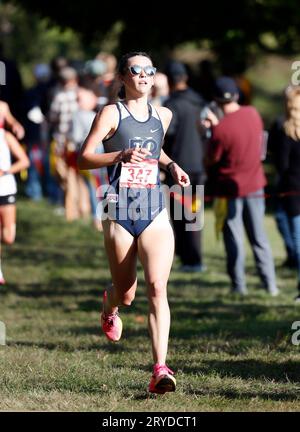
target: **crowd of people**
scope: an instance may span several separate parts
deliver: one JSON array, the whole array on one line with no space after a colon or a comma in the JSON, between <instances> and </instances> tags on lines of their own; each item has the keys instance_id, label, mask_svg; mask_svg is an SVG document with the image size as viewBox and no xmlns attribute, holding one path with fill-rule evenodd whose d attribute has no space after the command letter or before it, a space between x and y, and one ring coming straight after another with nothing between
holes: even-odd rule
<instances>
[{"instance_id":1,"label":"crowd of people","mask_svg":"<svg viewBox=\"0 0 300 432\"><path fill-rule=\"evenodd\" d=\"M266 178L263 166L267 142L266 133L260 114L249 102L249 95L239 80L228 76L214 77L206 61L203 65L203 73L198 88L191 87L187 65L170 59L163 70L157 71L149 54L141 52L128 53L121 58L117 68L117 59L112 54L100 52L95 58L80 65L60 57L48 64L37 64L34 69L36 84L21 95L16 106L9 97L9 87L0 97L0 207L1 243L11 244L15 240L16 222L15 202L17 190L14 174L27 171L24 192L29 199L38 200L45 196L58 207L69 222L80 218L91 219L96 229L102 231L113 283L103 293L102 329L110 341L119 341L122 333L122 321L119 315L119 306L132 304L137 286L136 265L138 257L143 265L149 304L148 318L154 365L148 391L161 394L176 389L174 374L166 364L170 317L167 295L167 285L174 252L178 255L183 272L205 272L205 248L200 229L187 230L185 225L195 223L201 208L196 192L197 185L205 185L205 192L214 199L218 229L223 235L231 291L242 296L248 294L245 273L244 228L249 240L262 286L271 296L278 296L278 289L272 252L264 227L265 195ZM268 140L269 152L277 171L276 221L287 251L286 265L297 269L298 277L296 302L300 301L300 87L291 85L284 91L285 113L272 125ZM186 201L182 195L171 194L167 198L161 187L162 183L170 187L175 183L181 188L191 187L191 201ZM176 207L185 208L180 219L176 218ZM98 188L106 191L99 206ZM0 285L5 283L0 260ZM166 199L171 203L167 208Z\"/></svg>"}]
</instances>

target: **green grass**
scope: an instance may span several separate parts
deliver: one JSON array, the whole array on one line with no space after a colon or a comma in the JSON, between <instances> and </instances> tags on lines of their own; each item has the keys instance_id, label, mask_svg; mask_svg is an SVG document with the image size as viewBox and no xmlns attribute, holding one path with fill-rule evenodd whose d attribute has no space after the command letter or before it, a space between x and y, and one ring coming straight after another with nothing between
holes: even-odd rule
<instances>
[{"instance_id":1,"label":"green grass","mask_svg":"<svg viewBox=\"0 0 300 432\"><path fill-rule=\"evenodd\" d=\"M169 285L169 296L172 318L168 363L176 372L178 387L176 393L157 397L148 397L146 390L151 374L152 359L147 327L147 305L141 268L139 266L139 285L135 302L130 308L122 309L124 332L119 344L110 344L101 333L99 326L99 313L102 291L110 279L101 233L96 233L90 225L80 221L70 225L53 213L53 208L46 203L33 203L21 200L18 205L18 236L16 244L3 250L3 267L8 283L1 293L0 306L0 318L7 326L6 346L0 346L0 410L91 411L300 411L300 347L291 344L292 322L300 320L300 308L291 302L295 294L296 276L293 272L280 268L284 255L283 246L272 217L266 216L266 226L274 253L281 296L271 299L262 291L248 246L247 274L249 297L242 299L229 296L229 282L226 274L222 242L216 242L213 226L213 216L210 210L205 212L204 243L204 255L208 270L204 275L189 275L178 272L179 264L175 258Z\"/></svg>"}]
</instances>

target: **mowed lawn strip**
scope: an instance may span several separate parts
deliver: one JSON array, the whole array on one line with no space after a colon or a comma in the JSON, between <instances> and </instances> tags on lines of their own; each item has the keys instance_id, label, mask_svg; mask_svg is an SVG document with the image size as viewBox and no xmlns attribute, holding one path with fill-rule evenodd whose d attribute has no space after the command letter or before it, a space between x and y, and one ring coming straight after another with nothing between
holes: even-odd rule
<instances>
[{"instance_id":1,"label":"mowed lawn strip","mask_svg":"<svg viewBox=\"0 0 300 432\"><path fill-rule=\"evenodd\" d=\"M296 272L280 267L285 257L282 241L277 231L272 214L266 217L265 223L276 261L278 284L282 294L272 299L263 290L256 274L252 255L246 240L247 254L246 266L249 295L243 299L229 294L230 283L226 274L223 242L216 240L213 215L210 209L205 210L205 224L203 232L203 249L207 272L200 274L180 273L179 262L175 257L168 288L172 319L169 348L168 365L176 371L177 389L175 393L157 397L146 394L152 370L151 350L147 327L147 305L142 268L138 267L138 289L135 301L130 308L120 308L124 327L122 340L116 344L109 343L101 332L99 321L102 292L110 281L107 258L103 247L103 235L94 230L91 221L68 223L45 201L38 203L20 200L18 207L17 241L14 245L3 249L3 268L8 284L1 288L0 319L6 326L6 346L0 346L0 410L120 411L300 411L300 345L292 345L292 323L300 320L300 306L294 305L292 299L296 292Z\"/></svg>"}]
</instances>

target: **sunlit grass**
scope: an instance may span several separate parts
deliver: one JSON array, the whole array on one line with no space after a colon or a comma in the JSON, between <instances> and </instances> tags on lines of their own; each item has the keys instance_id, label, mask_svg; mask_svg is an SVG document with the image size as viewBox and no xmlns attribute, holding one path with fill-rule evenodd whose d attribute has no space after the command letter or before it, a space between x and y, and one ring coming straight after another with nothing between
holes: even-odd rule
<instances>
[{"instance_id":1,"label":"sunlit grass","mask_svg":"<svg viewBox=\"0 0 300 432\"><path fill-rule=\"evenodd\" d=\"M102 291L110 279L101 233L96 233L89 223L78 222L69 224L53 213L53 208L46 203L32 203L22 200L18 206L18 238L15 245L4 249L3 268L8 284L1 289L0 318L7 326L6 346L0 346L0 410L119 411L225 411L240 410L279 411L300 410L300 348L291 344L292 323L300 319L300 307L293 305L296 283L296 274L279 266L285 258L282 243L272 217L266 216L266 226L277 266L277 273L281 296L271 299L262 289L255 271L248 244L247 275L249 296L243 299L230 296L228 278L225 272L224 250L222 242L216 240L213 225L213 216L210 210L206 210L203 245L205 262L208 268L207 273L190 275L179 272L179 263L175 258L169 285L169 296L172 318L168 363L176 372L178 387L176 393L157 398L148 396L146 391L151 374L152 359L147 327L147 305L142 271L139 265L139 284L136 300L130 308L121 309L125 332L119 344L110 344L100 332L99 315Z\"/></svg>"}]
</instances>

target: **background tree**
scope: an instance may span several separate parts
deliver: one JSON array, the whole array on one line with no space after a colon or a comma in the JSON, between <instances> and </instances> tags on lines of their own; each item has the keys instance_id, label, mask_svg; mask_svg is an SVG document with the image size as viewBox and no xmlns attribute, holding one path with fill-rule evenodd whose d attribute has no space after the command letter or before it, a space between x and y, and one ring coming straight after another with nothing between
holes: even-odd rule
<instances>
[{"instance_id":1,"label":"background tree","mask_svg":"<svg viewBox=\"0 0 300 432\"><path fill-rule=\"evenodd\" d=\"M99 2L99 0L86 0L82 1L64 0L63 2L31 0L13 0L17 4L21 4L26 10L49 18L52 22L64 27L69 27L79 32L83 37L84 43L89 47L92 40L105 40L109 32L118 22L121 26L119 44L115 48L115 53L143 47L159 57L161 53L166 53L180 43L191 41L199 42L204 39L209 41L210 48L214 50L221 60L221 67L229 68L229 59L232 68L236 63L238 68L245 67L250 54L258 48L270 52L290 54L299 51L300 45L300 17L297 0L231 0L220 2L201 2L197 7L193 1L186 1L178 6L171 2L166 2L162 4L140 4L135 1L121 1Z\"/></svg>"}]
</instances>

